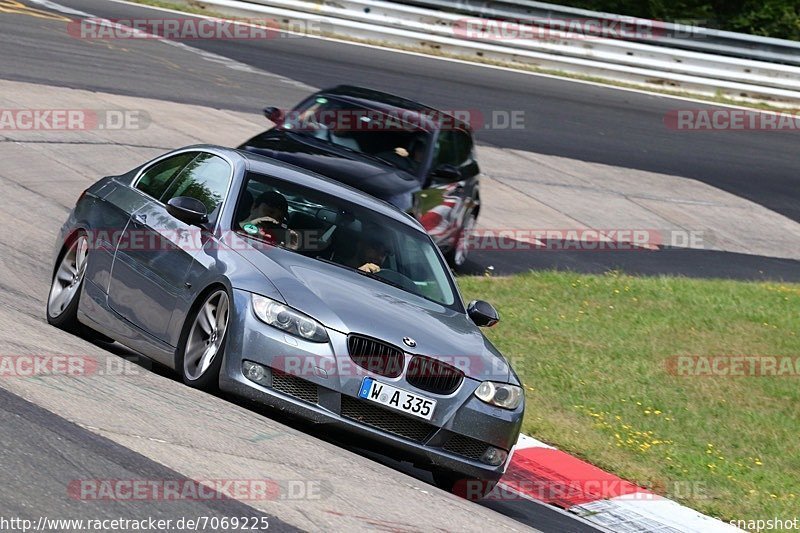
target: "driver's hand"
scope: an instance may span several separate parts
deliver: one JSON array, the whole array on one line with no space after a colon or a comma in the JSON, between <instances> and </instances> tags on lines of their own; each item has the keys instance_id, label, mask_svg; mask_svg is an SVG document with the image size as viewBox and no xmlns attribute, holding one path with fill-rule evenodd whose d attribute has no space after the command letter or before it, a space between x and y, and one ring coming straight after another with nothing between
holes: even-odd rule
<instances>
[{"instance_id":1,"label":"driver's hand","mask_svg":"<svg viewBox=\"0 0 800 533\"><path fill-rule=\"evenodd\" d=\"M380 267L376 264L372 263L366 263L357 269L367 273L376 273L380 271Z\"/></svg>"},{"instance_id":2,"label":"driver's hand","mask_svg":"<svg viewBox=\"0 0 800 533\"><path fill-rule=\"evenodd\" d=\"M300 236L298 232L294 230L288 229L288 241L286 245L289 249L297 251L300 247Z\"/></svg>"},{"instance_id":3,"label":"driver's hand","mask_svg":"<svg viewBox=\"0 0 800 533\"><path fill-rule=\"evenodd\" d=\"M242 225L246 224L250 224L257 225L263 223L273 224L277 226L281 225L279 221L273 218L268 216L263 216L265 217L260 217L249 221L241 222Z\"/></svg>"}]
</instances>

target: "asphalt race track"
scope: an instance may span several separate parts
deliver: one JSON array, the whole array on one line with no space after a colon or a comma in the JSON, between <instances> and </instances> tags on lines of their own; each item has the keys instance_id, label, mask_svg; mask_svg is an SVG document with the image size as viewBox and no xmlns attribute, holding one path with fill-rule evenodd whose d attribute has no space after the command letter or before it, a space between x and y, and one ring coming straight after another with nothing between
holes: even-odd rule
<instances>
[{"instance_id":1,"label":"asphalt race track","mask_svg":"<svg viewBox=\"0 0 800 533\"><path fill-rule=\"evenodd\" d=\"M185 480L186 478L130 450L65 420L0 388L0 424L4 430L0 434L0 455L4 471L4 482L0 490L0 498L4 515L37 521L44 510L50 518L79 519L87 517L87 503L77 498L66 498L53 488L87 476L102 479L168 479ZM101 520L112 519L123 516L149 516L156 520L188 516L237 516L257 519L265 515L235 500L225 500L221 498L195 502L143 501L112 501L102 505L92 504L91 517ZM284 531L298 530L269 516L270 530ZM13 472L25 473L25 475L7 475ZM33 461L37 467L30 468Z\"/></svg>"},{"instance_id":2,"label":"asphalt race track","mask_svg":"<svg viewBox=\"0 0 800 533\"><path fill-rule=\"evenodd\" d=\"M627 251L572 252L567 250L557 251L500 253L482 250L473 252L464 270L466 274L486 274L488 264L494 273L507 274L526 272L530 270L545 270L552 269L599 274L613 270L617 270L634 275L671 275L702 278L725 278L743 280L780 280L792 282L800 282L800 263L794 260L759 256L720 251L668 248L657 251L642 250L633 252Z\"/></svg>"},{"instance_id":3,"label":"asphalt race track","mask_svg":"<svg viewBox=\"0 0 800 533\"><path fill-rule=\"evenodd\" d=\"M561 532L595 531L555 510L530 501L492 502L476 505L445 494L428 484L428 474L364 449L344 438L238 403L188 390L165 371L139 361L130 375L93 378L87 382L48 380L0 383L0 477L0 513L35 518L42 514L65 517L268 516L271 530L365 528L415 532L430 527L457 530L476 526ZM263 41L197 41L186 44L210 55L158 42L83 42L66 34L64 21L0 12L0 79L126 95L252 113L268 104L287 106L317 88L343 83L366 85L415 98L442 108L525 111L525 130L479 130L479 143L692 178L762 205L800 222L796 132L676 133L663 128L663 115L673 109L707 107L702 104L308 38L292 38ZM49 176L53 190L43 192L7 180L16 170L0 159L1 186L0 219L6 232L19 224L22 212L33 222L30 237L2 241L3 259L16 267L0 279L6 309L0 313L0 327L15 333L2 342L2 353L81 353L105 362L131 355L118 347L73 338L46 326L44 315L53 228L60 224L71 201L58 188L57 176ZM798 261L723 252L680 250L626 254L556 252L507 254L475 253L468 267L480 274L490 265L500 274L535 268L561 268L594 273L616 268L643 275L669 273L689 276L800 280ZM199 475L222 477L266 471L280 479L321 481L327 489L321 502L242 503L237 501L89 504L66 497L63 487L78 478L184 479ZM62 0L60 5L111 19L163 17L161 11L109 1ZM204 472L199 463L221 465L216 472ZM174 148L167 143L152 143L146 148ZM381 490L399 498L386 501ZM340 517L330 509L348 509Z\"/></svg>"}]
</instances>

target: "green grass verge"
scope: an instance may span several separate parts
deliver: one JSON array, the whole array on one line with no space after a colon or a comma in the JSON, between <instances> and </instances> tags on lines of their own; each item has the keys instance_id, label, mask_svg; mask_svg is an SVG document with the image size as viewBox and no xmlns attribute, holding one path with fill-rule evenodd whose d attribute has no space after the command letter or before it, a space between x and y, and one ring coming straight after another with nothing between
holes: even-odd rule
<instances>
[{"instance_id":1,"label":"green grass verge","mask_svg":"<svg viewBox=\"0 0 800 533\"><path fill-rule=\"evenodd\" d=\"M486 334L509 357L525 386L527 404L523 431L632 481L642 484L700 511L724 519L753 519L778 516L794 518L800 505L800 377L679 377L667 371L667 359L675 355L800 355L799 321L800 285L675 278L640 278L612 273L605 275L544 272L507 277L461 277L458 281L466 299L483 298L496 305L503 320Z\"/></svg>"}]
</instances>

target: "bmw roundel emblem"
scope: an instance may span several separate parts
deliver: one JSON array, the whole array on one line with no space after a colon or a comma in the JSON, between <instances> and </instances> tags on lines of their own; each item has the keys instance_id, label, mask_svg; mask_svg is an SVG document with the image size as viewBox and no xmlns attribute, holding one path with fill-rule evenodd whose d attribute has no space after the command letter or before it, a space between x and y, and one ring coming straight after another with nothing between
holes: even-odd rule
<instances>
[{"instance_id":1,"label":"bmw roundel emblem","mask_svg":"<svg viewBox=\"0 0 800 533\"><path fill-rule=\"evenodd\" d=\"M413 338L407 337L403 337L403 342L406 346L410 347L414 347L418 344L416 342Z\"/></svg>"}]
</instances>

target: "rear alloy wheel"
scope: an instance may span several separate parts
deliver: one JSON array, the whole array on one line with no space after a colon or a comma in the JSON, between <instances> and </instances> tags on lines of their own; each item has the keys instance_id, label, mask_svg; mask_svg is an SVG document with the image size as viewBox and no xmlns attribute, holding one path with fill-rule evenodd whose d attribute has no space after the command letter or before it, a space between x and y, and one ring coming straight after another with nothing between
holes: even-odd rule
<instances>
[{"instance_id":1,"label":"rear alloy wheel","mask_svg":"<svg viewBox=\"0 0 800 533\"><path fill-rule=\"evenodd\" d=\"M497 484L498 481L469 478L455 472L443 470L434 470L432 473L435 485L441 489L452 493L462 498L472 501L477 501L483 498L491 492Z\"/></svg>"},{"instance_id":2,"label":"rear alloy wheel","mask_svg":"<svg viewBox=\"0 0 800 533\"><path fill-rule=\"evenodd\" d=\"M471 240L471 236L477 222L477 217L474 211L469 213L465 219L456 243L448 258L452 266L457 269L463 266L467 261L470 249Z\"/></svg>"},{"instance_id":3,"label":"rear alloy wheel","mask_svg":"<svg viewBox=\"0 0 800 533\"><path fill-rule=\"evenodd\" d=\"M77 317L77 312L79 301L79 295L87 267L89 246L87 236L81 232L78 237L71 241L62 254L59 264L53 278L47 304L47 319L50 324L68 331L77 332L79 328Z\"/></svg>"},{"instance_id":4,"label":"rear alloy wheel","mask_svg":"<svg viewBox=\"0 0 800 533\"><path fill-rule=\"evenodd\" d=\"M178 367L182 374L184 383L192 387L203 389L212 389L216 388L222 361L230 312L229 296L225 290L219 288L207 296L194 315L193 320L179 347L179 355Z\"/></svg>"}]
</instances>

